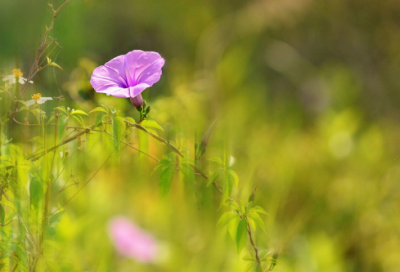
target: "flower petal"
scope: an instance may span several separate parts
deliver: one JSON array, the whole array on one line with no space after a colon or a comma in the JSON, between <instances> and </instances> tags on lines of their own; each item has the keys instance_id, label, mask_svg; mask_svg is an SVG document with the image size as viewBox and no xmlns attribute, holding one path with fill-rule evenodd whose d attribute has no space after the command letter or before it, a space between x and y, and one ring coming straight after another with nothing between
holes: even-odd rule
<instances>
[{"instance_id":1,"label":"flower petal","mask_svg":"<svg viewBox=\"0 0 400 272\"><path fill-rule=\"evenodd\" d=\"M19 77L18 83L19 82L21 84L26 84L24 83L28 80L27 79L23 77Z\"/></svg>"},{"instance_id":2,"label":"flower petal","mask_svg":"<svg viewBox=\"0 0 400 272\"><path fill-rule=\"evenodd\" d=\"M51 97L42 97L38 99L37 102L38 104L42 104L49 100L53 100L53 98Z\"/></svg>"},{"instance_id":3,"label":"flower petal","mask_svg":"<svg viewBox=\"0 0 400 272\"><path fill-rule=\"evenodd\" d=\"M139 78L142 73L148 68L158 61L163 60L159 54L155 52L144 52L140 50L135 50L126 54L125 61L125 67L126 75L129 86L134 86L140 83L148 83L143 81L139 82ZM156 81L149 84L150 86L156 82ZM162 65L157 67L161 69L163 62Z\"/></svg>"},{"instance_id":4,"label":"flower petal","mask_svg":"<svg viewBox=\"0 0 400 272\"><path fill-rule=\"evenodd\" d=\"M25 104L25 105L29 107L35 104L36 101L34 100L28 100L30 101L26 101Z\"/></svg>"},{"instance_id":5,"label":"flower petal","mask_svg":"<svg viewBox=\"0 0 400 272\"><path fill-rule=\"evenodd\" d=\"M105 66L114 70L118 73L120 77L124 79L125 84L126 86L127 80L126 82L125 64L125 55L121 55L114 58L108 62L103 66Z\"/></svg>"},{"instance_id":6,"label":"flower petal","mask_svg":"<svg viewBox=\"0 0 400 272\"><path fill-rule=\"evenodd\" d=\"M151 86L145 83L140 83L142 84L135 85L137 86L129 87L129 93L130 97L135 97L141 93L143 91L149 87Z\"/></svg>"},{"instance_id":7,"label":"flower petal","mask_svg":"<svg viewBox=\"0 0 400 272\"><path fill-rule=\"evenodd\" d=\"M130 97L129 92L129 88L121 88L117 89L113 88L110 88L106 90L108 91L103 92L107 94L107 95L111 95L115 97L129 98Z\"/></svg>"},{"instance_id":8,"label":"flower petal","mask_svg":"<svg viewBox=\"0 0 400 272\"><path fill-rule=\"evenodd\" d=\"M137 80L138 83L147 83L151 87L154 83L158 82L161 76L162 72L161 68L164 66L165 61L162 57L153 63L141 72L138 77Z\"/></svg>"},{"instance_id":9,"label":"flower petal","mask_svg":"<svg viewBox=\"0 0 400 272\"><path fill-rule=\"evenodd\" d=\"M8 84L10 85L15 84L16 80L14 75L8 75L4 77L3 80L3 81L7 81L8 79Z\"/></svg>"},{"instance_id":10,"label":"flower petal","mask_svg":"<svg viewBox=\"0 0 400 272\"><path fill-rule=\"evenodd\" d=\"M102 93L106 93L109 95L126 88L126 84L124 79L113 69L105 66L100 66L95 69L92 75L90 82L94 89L98 92ZM129 97L129 92L124 96L117 96L120 97Z\"/></svg>"}]
</instances>

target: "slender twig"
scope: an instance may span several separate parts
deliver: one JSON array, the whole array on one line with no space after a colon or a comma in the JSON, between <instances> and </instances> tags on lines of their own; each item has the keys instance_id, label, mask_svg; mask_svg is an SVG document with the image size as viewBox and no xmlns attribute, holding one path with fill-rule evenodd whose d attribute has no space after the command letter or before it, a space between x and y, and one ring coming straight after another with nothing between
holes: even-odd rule
<instances>
[{"instance_id":1,"label":"slender twig","mask_svg":"<svg viewBox=\"0 0 400 272\"><path fill-rule=\"evenodd\" d=\"M254 243L252 236L251 228L250 225L246 219L247 223L247 230L249 237L250 242L255 252L255 256L258 263L261 264L261 262L259 258L258 251L258 250Z\"/></svg>"},{"instance_id":2,"label":"slender twig","mask_svg":"<svg viewBox=\"0 0 400 272\"><path fill-rule=\"evenodd\" d=\"M23 123L19 121L14 117L13 116L13 121L18 124L20 125L29 126L41 126L41 124L31 124L27 122L25 123ZM49 123L47 124L46 125L56 126L56 124L52 123Z\"/></svg>"},{"instance_id":3,"label":"slender twig","mask_svg":"<svg viewBox=\"0 0 400 272\"><path fill-rule=\"evenodd\" d=\"M63 141L59 144L44 151L38 154L32 156L28 158L29 160L34 161L38 160L40 158L45 155L46 152L49 152L76 139L81 136L89 132L93 129L101 125L103 123L99 122L99 124L95 125L92 126L87 128L73 136Z\"/></svg>"},{"instance_id":4,"label":"slender twig","mask_svg":"<svg viewBox=\"0 0 400 272\"><path fill-rule=\"evenodd\" d=\"M144 127L138 124L135 124L125 120L125 123L133 127L135 127L141 130L146 132L147 133L155 139L163 143L169 147L176 153L181 157L183 158L184 157L182 153L174 146L169 143L168 141L161 137L149 131Z\"/></svg>"},{"instance_id":5,"label":"slender twig","mask_svg":"<svg viewBox=\"0 0 400 272\"><path fill-rule=\"evenodd\" d=\"M15 101L15 106L14 111L10 114L13 120L15 115L18 110L18 106L19 102L18 100L22 98L25 91L28 86L30 81L33 79L36 74L49 65L47 63L44 67L40 67L40 60L43 55L47 50L52 43L54 43L61 48L57 42L53 39L49 43L47 40L49 34L54 26L54 22L56 18L61 10L70 0L64 0L64 2L60 5L58 9L55 10L51 5L51 7L53 14L51 21L49 26L45 32L41 43L36 51L34 61L31 67L27 80L21 89L19 97L16 98L19 99Z\"/></svg>"}]
</instances>

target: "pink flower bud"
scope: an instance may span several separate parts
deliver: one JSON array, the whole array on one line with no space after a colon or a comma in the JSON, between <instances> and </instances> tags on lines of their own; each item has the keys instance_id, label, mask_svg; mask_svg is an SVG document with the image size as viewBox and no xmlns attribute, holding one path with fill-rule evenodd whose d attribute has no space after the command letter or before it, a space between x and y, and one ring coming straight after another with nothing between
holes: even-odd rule
<instances>
[{"instance_id":1,"label":"pink flower bud","mask_svg":"<svg viewBox=\"0 0 400 272\"><path fill-rule=\"evenodd\" d=\"M142 106L143 103L143 99L141 94L138 94L138 95L134 97L130 97L130 100L133 105L137 108L141 106Z\"/></svg>"}]
</instances>

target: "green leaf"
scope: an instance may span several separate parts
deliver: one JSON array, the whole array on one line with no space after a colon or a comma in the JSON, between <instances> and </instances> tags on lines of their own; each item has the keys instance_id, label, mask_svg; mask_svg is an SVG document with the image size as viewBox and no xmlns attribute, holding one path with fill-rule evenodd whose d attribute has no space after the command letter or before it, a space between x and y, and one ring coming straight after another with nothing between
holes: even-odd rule
<instances>
[{"instance_id":1,"label":"green leaf","mask_svg":"<svg viewBox=\"0 0 400 272\"><path fill-rule=\"evenodd\" d=\"M163 170L160 177L160 184L161 196L164 197L169 191L172 184L173 178L175 173L175 169L174 165L173 165L163 169Z\"/></svg>"},{"instance_id":2,"label":"green leaf","mask_svg":"<svg viewBox=\"0 0 400 272\"><path fill-rule=\"evenodd\" d=\"M256 261L256 258L248 254L246 254L242 259L246 261Z\"/></svg>"},{"instance_id":3,"label":"green leaf","mask_svg":"<svg viewBox=\"0 0 400 272\"><path fill-rule=\"evenodd\" d=\"M206 186L208 187L210 185L214 183L219 176L222 171L223 170L220 170L215 172L209 177L208 182Z\"/></svg>"},{"instance_id":4,"label":"green leaf","mask_svg":"<svg viewBox=\"0 0 400 272\"><path fill-rule=\"evenodd\" d=\"M87 116L89 115L85 112L81 110L75 110L70 114L73 115L83 115Z\"/></svg>"},{"instance_id":5,"label":"green leaf","mask_svg":"<svg viewBox=\"0 0 400 272\"><path fill-rule=\"evenodd\" d=\"M225 172L223 193L221 205L223 205L228 198L230 197L232 190L233 186L233 182L231 176L227 173Z\"/></svg>"},{"instance_id":6,"label":"green leaf","mask_svg":"<svg viewBox=\"0 0 400 272\"><path fill-rule=\"evenodd\" d=\"M115 137L115 146L116 146L119 151L120 149L120 141L124 139L126 128L124 119L122 117L114 116L112 120L113 129L113 133Z\"/></svg>"},{"instance_id":7,"label":"green leaf","mask_svg":"<svg viewBox=\"0 0 400 272\"><path fill-rule=\"evenodd\" d=\"M41 112L39 108L34 109L30 110L30 114L31 112L35 117L38 122L41 122Z\"/></svg>"},{"instance_id":8,"label":"green leaf","mask_svg":"<svg viewBox=\"0 0 400 272\"><path fill-rule=\"evenodd\" d=\"M262 251L261 253L260 251L259 257L260 261L266 260L268 255L271 253L267 251Z\"/></svg>"},{"instance_id":9,"label":"green leaf","mask_svg":"<svg viewBox=\"0 0 400 272\"><path fill-rule=\"evenodd\" d=\"M192 184L196 183L195 182L195 179L194 172L193 168L189 165L185 163L181 163L179 168L180 170L188 181Z\"/></svg>"},{"instance_id":10,"label":"green leaf","mask_svg":"<svg viewBox=\"0 0 400 272\"><path fill-rule=\"evenodd\" d=\"M85 126L82 119L78 117L82 117L78 115L79 116L72 116L74 115L70 116L78 122L78 123L84 127L85 127Z\"/></svg>"},{"instance_id":11,"label":"green leaf","mask_svg":"<svg viewBox=\"0 0 400 272\"><path fill-rule=\"evenodd\" d=\"M129 117L125 117L125 121L126 121L130 123L134 124L137 122L133 119L135 118Z\"/></svg>"},{"instance_id":12,"label":"green leaf","mask_svg":"<svg viewBox=\"0 0 400 272\"><path fill-rule=\"evenodd\" d=\"M60 66L56 63L54 62L52 62L47 65L51 66L56 67L62 70L63 70L61 66Z\"/></svg>"},{"instance_id":13,"label":"green leaf","mask_svg":"<svg viewBox=\"0 0 400 272\"><path fill-rule=\"evenodd\" d=\"M161 168L165 168L171 166L173 164L175 164L167 158L165 159L165 158L161 160L161 162L160 160L157 166L153 169L153 173L154 172Z\"/></svg>"},{"instance_id":14,"label":"green leaf","mask_svg":"<svg viewBox=\"0 0 400 272\"><path fill-rule=\"evenodd\" d=\"M266 232L265 227L264 221L261 218L258 213L254 212L251 210L248 214L247 216L253 220L254 220L257 225L265 232Z\"/></svg>"},{"instance_id":15,"label":"green leaf","mask_svg":"<svg viewBox=\"0 0 400 272\"><path fill-rule=\"evenodd\" d=\"M101 107L96 107L96 108L90 111L89 114L91 114L97 112L101 112L107 114L109 113L103 108Z\"/></svg>"},{"instance_id":16,"label":"green leaf","mask_svg":"<svg viewBox=\"0 0 400 272\"><path fill-rule=\"evenodd\" d=\"M54 110L58 110L65 114L66 115L67 115L67 111L66 111L65 107L61 106L63 107L55 107Z\"/></svg>"},{"instance_id":17,"label":"green leaf","mask_svg":"<svg viewBox=\"0 0 400 272\"><path fill-rule=\"evenodd\" d=\"M255 272L263 272L263 270L260 264L257 263L254 268Z\"/></svg>"},{"instance_id":18,"label":"green leaf","mask_svg":"<svg viewBox=\"0 0 400 272\"><path fill-rule=\"evenodd\" d=\"M261 214L264 214L269 215L264 209L259 206L256 206L252 208L251 211Z\"/></svg>"},{"instance_id":19,"label":"green leaf","mask_svg":"<svg viewBox=\"0 0 400 272\"><path fill-rule=\"evenodd\" d=\"M34 206L37 209L39 205L39 203L43 197L44 193L42 184L35 178L32 178L30 182L30 204Z\"/></svg>"},{"instance_id":20,"label":"green leaf","mask_svg":"<svg viewBox=\"0 0 400 272\"><path fill-rule=\"evenodd\" d=\"M154 134L158 136L158 135L157 131L153 130L154 129L147 128L147 131Z\"/></svg>"},{"instance_id":21,"label":"green leaf","mask_svg":"<svg viewBox=\"0 0 400 272\"><path fill-rule=\"evenodd\" d=\"M228 170L228 173L233 177L236 187L238 186L239 182L239 178L236 172L232 170Z\"/></svg>"},{"instance_id":22,"label":"green leaf","mask_svg":"<svg viewBox=\"0 0 400 272\"><path fill-rule=\"evenodd\" d=\"M27 267L28 260L27 259L27 250L24 250L26 249L21 247L23 246L18 246L15 251L18 257L17 260L21 263L23 267Z\"/></svg>"},{"instance_id":23,"label":"green leaf","mask_svg":"<svg viewBox=\"0 0 400 272\"><path fill-rule=\"evenodd\" d=\"M221 166L223 166L223 162L222 159L221 159L217 157L212 157L214 158L210 158L209 160L218 164Z\"/></svg>"},{"instance_id":24,"label":"green leaf","mask_svg":"<svg viewBox=\"0 0 400 272\"><path fill-rule=\"evenodd\" d=\"M240 211L240 209L239 205L235 202L231 201L228 201L223 204L232 208L237 211Z\"/></svg>"},{"instance_id":25,"label":"green leaf","mask_svg":"<svg viewBox=\"0 0 400 272\"><path fill-rule=\"evenodd\" d=\"M3 225L5 220L5 211L3 207L4 206L0 206L0 224Z\"/></svg>"},{"instance_id":26,"label":"green leaf","mask_svg":"<svg viewBox=\"0 0 400 272\"><path fill-rule=\"evenodd\" d=\"M216 226L223 227L229 223L236 218L240 217L239 216L239 214L229 211L231 212L225 212L220 218Z\"/></svg>"},{"instance_id":27,"label":"green leaf","mask_svg":"<svg viewBox=\"0 0 400 272\"><path fill-rule=\"evenodd\" d=\"M252 262L247 264L245 270L247 272L252 271L258 263L256 262L258 261L254 261Z\"/></svg>"},{"instance_id":28,"label":"green leaf","mask_svg":"<svg viewBox=\"0 0 400 272\"><path fill-rule=\"evenodd\" d=\"M62 139L63 134L68 124L69 118L68 116L64 116L60 118L58 126L58 131L59 139Z\"/></svg>"},{"instance_id":29,"label":"green leaf","mask_svg":"<svg viewBox=\"0 0 400 272\"><path fill-rule=\"evenodd\" d=\"M55 116L53 116L55 115L51 116L49 120L48 119L47 124L49 124L53 121L55 120Z\"/></svg>"},{"instance_id":30,"label":"green leaf","mask_svg":"<svg viewBox=\"0 0 400 272\"><path fill-rule=\"evenodd\" d=\"M106 116L106 114L101 113L96 116L95 125L96 126L101 122L104 116Z\"/></svg>"},{"instance_id":31,"label":"green leaf","mask_svg":"<svg viewBox=\"0 0 400 272\"><path fill-rule=\"evenodd\" d=\"M156 129L163 131L165 130L156 122L152 120L143 120L141 123L142 126L148 129L150 128L151 130L151 128Z\"/></svg>"},{"instance_id":32,"label":"green leaf","mask_svg":"<svg viewBox=\"0 0 400 272\"><path fill-rule=\"evenodd\" d=\"M49 226L53 225L54 224L58 223L61 218L61 217L65 212L66 211L61 211L53 215L49 218Z\"/></svg>"},{"instance_id":33,"label":"green leaf","mask_svg":"<svg viewBox=\"0 0 400 272\"><path fill-rule=\"evenodd\" d=\"M255 222L252 218L248 217L247 216L247 220L252 230L253 229L255 232L257 228L257 226Z\"/></svg>"},{"instance_id":34,"label":"green leaf","mask_svg":"<svg viewBox=\"0 0 400 272\"><path fill-rule=\"evenodd\" d=\"M245 218L242 218L239 223L237 229L236 237L237 249L238 254L240 254L240 253L245 245L246 245L247 237L247 222Z\"/></svg>"}]
</instances>

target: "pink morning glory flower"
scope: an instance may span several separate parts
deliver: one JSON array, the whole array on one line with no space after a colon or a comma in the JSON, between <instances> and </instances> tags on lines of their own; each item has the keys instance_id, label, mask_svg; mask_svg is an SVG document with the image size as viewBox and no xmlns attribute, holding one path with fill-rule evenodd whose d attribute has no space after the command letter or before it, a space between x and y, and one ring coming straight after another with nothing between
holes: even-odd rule
<instances>
[{"instance_id":1,"label":"pink morning glory flower","mask_svg":"<svg viewBox=\"0 0 400 272\"><path fill-rule=\"evenodd\" d=\"M117 97L129 98L134 106L138 107L142 105L143 101L141 94L146 88L150 87L160 79L162 73L161 69L166 61L156 52L147 52L139 50L133 50L125 55L121 55L111 60L104 65L96 68L93 72L90 82L96 92L103 93Z\"/></svg>"},{"instance_id":2,"label":"pink morning glory flower","mask_svg":"<svg viewBox=\"0 0 400 272\"><path fill-rule=\"evenodd\" d=\"M129 219L122 217L117 217L111 221L110 226L110 235L118 252L122 255L135 259L141 262L150 262L155 259L157 251L157 245L155 241L152 236L143 231L132 223Z\"/></svg>"}]
</instances>

